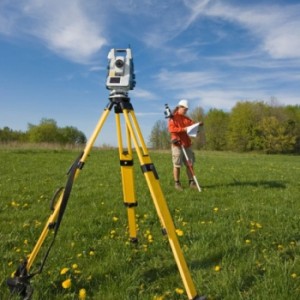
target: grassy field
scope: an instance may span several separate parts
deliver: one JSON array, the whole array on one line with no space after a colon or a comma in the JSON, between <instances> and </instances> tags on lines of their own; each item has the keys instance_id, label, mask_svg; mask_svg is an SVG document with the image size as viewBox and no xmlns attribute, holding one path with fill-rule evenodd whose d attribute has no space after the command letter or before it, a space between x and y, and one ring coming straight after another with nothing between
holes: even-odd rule
<instances>
[{"instance_id":1,"label":"grassy field","mask_svg":"<svg viewBox=\"0 0 300 300\"><path fill-rule=\"evenodd\" d=\"M205 295L210 299L261 299L300 299L300 215L300 156L292 156L224 153L212 152L197 152L196 174L203 191L188 190L185 173L181 180L185 191L179 192L173 188L170 152L149 152L159 174L161 185L178 232L178 237L199 295ZM158 300L188 299L167 240L161 233L160 223L137 159L135 158L135 182L138 205L136 210L139 233L139 242L136 246L128 242L126 209L123 204L119 162L117 150L94 150L76 181L55 243L42 273L31 280L34 291L33 299L78 299L80 291L86 290L86 299L104 300L127 299ZM1 149L0 154L1 165L0 180L0 253L2 258L0 272L0 299L11 299L6 284L6 278L15 271L20 260L31 252L50 213L49 206L54 191L65 184L67 170L77 156L79 151L59 150ZM31 270L37 269L46 248L43 247ZM65 289L61 284L68 279L71 285Z\"/></svg>"}]
</instances>

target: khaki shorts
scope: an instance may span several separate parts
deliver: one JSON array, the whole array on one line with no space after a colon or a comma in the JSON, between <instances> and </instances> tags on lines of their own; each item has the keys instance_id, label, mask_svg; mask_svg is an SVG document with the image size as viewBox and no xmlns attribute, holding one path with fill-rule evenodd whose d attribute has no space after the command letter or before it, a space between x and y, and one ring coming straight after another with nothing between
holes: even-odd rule
<instances>
[{"instance_id":1,"label":"khaki shorts","mask_svg":"<svg viewBox=\"0 0 300 300\"><path fill-rule=\"evenodd\" d=\"M187 164L185 156L181 147L179 147L172 145L172 149L171 147L172 153L172 162L174 167L178 167L179 168L185 164L185 165ZM185 151L192 165L193 165L195 161L195 157L194 153L191 148L190 146L189 148L185 148Z\"/></svg>"}]
</instances>

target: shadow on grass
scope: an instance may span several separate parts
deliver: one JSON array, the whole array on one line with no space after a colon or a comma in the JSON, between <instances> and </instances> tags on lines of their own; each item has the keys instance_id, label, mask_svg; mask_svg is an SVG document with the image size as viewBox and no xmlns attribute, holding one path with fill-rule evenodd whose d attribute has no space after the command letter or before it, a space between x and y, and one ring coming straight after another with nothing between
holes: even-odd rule
<instances>
[{"instance_id":1,"label":"shadow on grass","mask_svg":"<svg viewBox=\"0 0 300 300\"><path fill-rule=\"evenodd\" d=\"M269 181L265 180L253 181L245 181L235 180L234 178L234 181L230 183L225 184L209 185L205 185L201 187L206 188L212 188L227 187L225 186L231 187L244 186L257 187L272 188L276 188L285 189L286 187L286 183L282 181Z\"/></svg>"}]
</instances>

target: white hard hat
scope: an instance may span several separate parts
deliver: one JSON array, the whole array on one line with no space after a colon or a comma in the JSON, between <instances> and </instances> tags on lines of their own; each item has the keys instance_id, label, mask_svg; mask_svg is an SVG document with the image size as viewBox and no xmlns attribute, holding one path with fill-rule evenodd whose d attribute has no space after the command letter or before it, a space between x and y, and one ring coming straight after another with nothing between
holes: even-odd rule
<instances>
[{"instance_id":1,"label":"white hard hat","mask_svg":"<svg viewBox=\"0 0 300 300\"><path fill-rule=\"evenodd\" d=\"M188 100L184 99L183 99L179 101L177 106L182 106L188 109Z\"/></svg>"}]
</instances>

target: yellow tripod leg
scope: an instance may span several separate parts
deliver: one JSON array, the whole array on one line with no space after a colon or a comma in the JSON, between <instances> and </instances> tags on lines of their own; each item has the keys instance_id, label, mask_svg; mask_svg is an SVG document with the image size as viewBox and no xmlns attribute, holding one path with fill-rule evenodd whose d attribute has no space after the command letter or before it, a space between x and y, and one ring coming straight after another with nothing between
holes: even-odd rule
<instances>
[{"instance_id":1,"label":"yellow tripod leg","mask_svg":"<svg viewBox=\"0 0 300 300\"><path fill-rule=\"evenodd\" d=\"M39 252L49 232L52 228L52 224L55 224L59 214L63 197L63 189L59 196L58 194L58 199L53 212L46 223L40 236L34 247L27 260L26 268L29 273L29 271ZM87 143L82 156L79 163L83 166L83 165L89 154L92 148L99 133L102 128L105 121L106 120L112 106L106 108L103 113L97 124L93 133L91 137ZM78 167L75 174L74 180L76 179L79 173L80 169Z\"/></svg>"},{"instance_id":2,"label":"yellow tripod leg","mask_svg":"<svg viewBox=\"0 0 300 300\"><path fill-rule=\"evenodd\" d=\"M30 269L39 252L40 249L50 230L51 230L57 219L61 203L63 196L63 190L61 190L59 196L58 202L56 204L53 212L48 219L39 238L34 247L29 257L28 258L26 268L28 273Z\"/></svg>"},{"instance_id":3,"label":"yellow tripod leg","mask_svg":"<svg viewBox=\"0 0 300 300\"><path fill-rule=\"evenodd\" d=\"M123 198L124 204L127 208L128 221L129 229L129 235L131 242L137 242L136 220L135 217L135 208L137 205L134 186L134 182L133 159L130 136L127 126L126 129L127 145L128 149L124 151L122 140L121 127L120 116L117 112L115 115L116 121L117 132L119 151L120 165L121 169L121 173L123 192Z\"/></svg>"},{"instance_id":4,"label":"yellow tripod leg","mask_svg":"<svg viewBox=\"0 0 300 300\"><path fill-rule=\"evenodd\" d=\"M109 114L112 107L112 103L109 107L105 108L105 109L98 122L94 130L85 147L83 153L80 163L83 164L86 160L93 147L96 140L107 118ZM78 169L75 175L75 179L77 177L80 170L81 169Z\"/></svg>"},{"instance_id":5,"label":"yellow tripod leg","mask_svg":"<svg viewBox=\"0 0 300 300\"><path fill-rule=\"evenodd\" d=\"M197 293L179 243L176 233L175 227L159 182L157 173L148 153L146 146L137 121L133 111L124 109L123 111L127 126L133 139L134 145L138 155L140 163L152 197L156 210L166 233L176 262L187 294L189 299L200 299Z\"/></svg>"}]
</instances>

